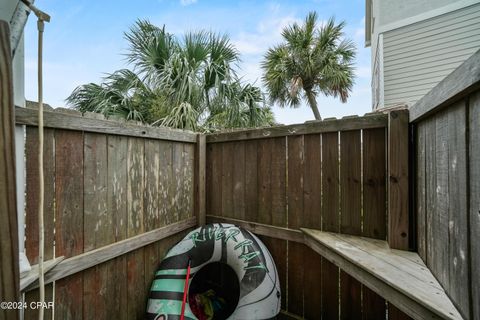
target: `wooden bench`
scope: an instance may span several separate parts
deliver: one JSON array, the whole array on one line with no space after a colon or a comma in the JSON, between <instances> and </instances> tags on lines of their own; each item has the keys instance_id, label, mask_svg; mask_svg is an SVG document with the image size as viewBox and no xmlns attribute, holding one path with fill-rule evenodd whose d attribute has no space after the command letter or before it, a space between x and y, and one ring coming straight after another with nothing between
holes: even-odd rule
<instances>
[{"instance_id":1,"label":"wooden bench","mask_svg":"<svg viewBox=\"0 0 480 320\"><path fill-rule=\"evenodd\" d=\"M386 241L302 228L305 244L328 260L389 301L414 319L463 319L441 286L417 254L412 252L390 249Z\"/></svg>"}]
</instances>

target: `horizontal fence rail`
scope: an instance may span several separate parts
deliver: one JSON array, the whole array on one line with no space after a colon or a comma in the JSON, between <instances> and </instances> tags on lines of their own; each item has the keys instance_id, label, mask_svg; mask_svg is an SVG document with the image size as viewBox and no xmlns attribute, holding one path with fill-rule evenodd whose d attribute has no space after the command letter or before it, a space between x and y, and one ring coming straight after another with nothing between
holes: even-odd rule
<instances>
[{"instance_id":1,"label":"horizontal fence rail","mask_svg":"<svg viewBox=\"0 0 480 320\"><path fill-rule=\"evenodd\" d=\"M84 116L80 113L70 109L56 109L49 111L44 111L44 127L61 129L74 130L107 134L123 135L127 136L186 142L196 142L197 133L161 127L157 127L138 125L133 122L128 121L124 122L114 120L98 119L104 117L99 114L94 114L88 113ZM15 113L17 124L36 126L38 125L38 112L34 109L16 107Z\"/></svg>"},{"instance_id":2,"label":"horizontal fence rail","mask_svg":"<svg viewBox=\"0 0 480 320\"><path fill-rule=\"evenodd\" d=\"M334 132L346 130L356 130L363 129L382 128L387 126L388 118L386 114L376 113L361 117L355 116L342 119L328 119L321 121L312 121L301 124L269 127L261 129L255 129L207 134L206 139L207 143L257 139L279 137L327 132Z\"/></svg>"}]
</instances>

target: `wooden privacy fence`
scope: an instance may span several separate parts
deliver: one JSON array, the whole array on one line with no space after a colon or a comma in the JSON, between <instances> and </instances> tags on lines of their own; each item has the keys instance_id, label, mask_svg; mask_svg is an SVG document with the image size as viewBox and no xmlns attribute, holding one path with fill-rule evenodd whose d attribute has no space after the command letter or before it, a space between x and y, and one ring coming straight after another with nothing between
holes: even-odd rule
<instances>
[{"instance_id":1,"label":"wooden privacy fence","mask_svg":"<svg viewBox=\"0 0 480 320\"><path fill-rule=\"evenodd\" d=\"M196 135L192 133L141 126L100 119L83 117L79 114L62 110L54 112L45 112L45 134L44 153L45 177L45 259L63 256L67 258L46 275L47 287L47 301L55 301L55 319L140 319L144 317L147 298L154 272L165 252L191 228L197 224L194 215L194 179ZM37 263L38 257L37 191L38 179L38 164L36 110L16 108L16 124L26 124L26 253L31 263ZM26 301L38 301L38 290L34 289L26 292ZM36 319L36 310L26 309L25 319ZM53 310L49 309L46 318L50 317ZM28 288L35 288L35 283Z\"/></svg>"},{"instance_id":2,"label":"wooden privacy fence","mask_svg":"<svg viewBox=\"0 0 480 320\"><path fill-rule=\"evenodd\" d=\"M480 319L480 246L478 236L480 232L480 50L448 76L415 105L411 109L410 120L415 130L415 210L417 217L417 233L418 253L441 284L465 319Z\"/></svg>"},{"instance_id":3,"label":"wooden privacy fence","mask_svg":"<svg viewBox=\"0 0 480 320\"><path fill-rule=\"evenodd\" d=\"M296 229L303 227L386 240L388 233L391 246L408 246L409 233L408 220L408 149L407 112L397 111L388 115L382 114L255 130L207 135L206 170L206 203L207 221L233 222L257 231L272 253L278 269L282 288L282 308L291 314L310 319L385 319L388 312L390 320L405 317L400 311L343 271L301 243L303 238ZM387 212L391 213L391 221L387 224Z\"/></svg>"}]
</instances>

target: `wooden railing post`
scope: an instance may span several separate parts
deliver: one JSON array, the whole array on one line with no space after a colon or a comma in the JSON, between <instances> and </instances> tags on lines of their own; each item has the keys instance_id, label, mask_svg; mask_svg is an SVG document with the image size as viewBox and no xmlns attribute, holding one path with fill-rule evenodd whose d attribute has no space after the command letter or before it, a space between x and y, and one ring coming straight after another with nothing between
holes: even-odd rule
<instances>
[{"instance_id":1,"label":"wooden railing post","mask_svg":"<svg viewBox=\"0 0 480 320\"><path fill-rule=\"evenodd\" d=\"M5 21L0 20L0 302L19 302L19 290L18 245L18 237L16 196L15 165L14 105L13 98L12 61L11 55L10 42L9 24ZM8 310L7 308L0 308L0 319L19 319L19 309Z\"/></svg>"},{"instance_id":2,"label":"wooden railing post","mask_svg":"<svg viewBox=\"0 0 480 320\"><path fill-rule=\"evenodd\" d=\"M206 136L203 134L199 134L197 140L196 150L195 165L195 183L196 187L195 206L195 212L197 217L198 225L202 226L206 224Z\"/></svg>"},{"instance_id":3,"label":"wooden railing post","mask_svg":"<svg viewBox=\"0 0 480 320\"><path fill-rule=\"evenodd\" d=\"M388 123L388 156L387 154L388 163L387 167L388 173L388 243L392 249L409 250L409 232L410 228L409 213L409 185L408 180L409 166L408 168L409 154L408 125L409 121L408 110L397 110L389 112Z\"/></svg>"}]
</instances>

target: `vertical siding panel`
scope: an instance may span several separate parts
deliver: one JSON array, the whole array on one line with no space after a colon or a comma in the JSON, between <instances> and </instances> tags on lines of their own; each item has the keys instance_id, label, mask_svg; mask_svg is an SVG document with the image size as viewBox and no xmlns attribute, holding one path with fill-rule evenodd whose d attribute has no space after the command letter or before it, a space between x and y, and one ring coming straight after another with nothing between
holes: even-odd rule
<instances>
[{"instance_id":1,"label":"vertical siding panel","mask_svg":"<svg viewBox=\"0 0 480 320\"><path fill-rule=\"evenodd\" d=\"M480 35L478 27L480 23L480 5L476 4L435 17L393 30L384 33L384 52L385 106L401 103L408 103L412 105L480 48Z\"/></svg>"}]
</instances>

